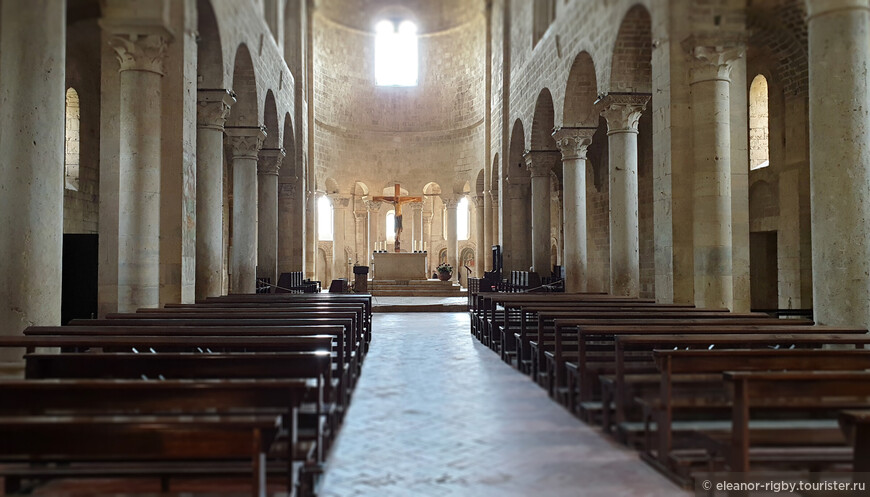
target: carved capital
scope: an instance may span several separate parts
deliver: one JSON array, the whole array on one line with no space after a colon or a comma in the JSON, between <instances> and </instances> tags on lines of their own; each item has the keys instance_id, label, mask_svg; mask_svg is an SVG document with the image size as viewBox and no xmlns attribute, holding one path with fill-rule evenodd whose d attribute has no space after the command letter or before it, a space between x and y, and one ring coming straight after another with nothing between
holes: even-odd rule
<instances>
[{"instance_id":1,"label":"carved capital","mask_svg":"<svg viewBox=\"0 0 870 497\"><path fill-rule=\"evenodd\" d=\"M531 177L541 177L548 176L555 164L561 161L561 153L556 150L528 150L524 152L523 157L525 161L527 170L529 171Z\"/></svg>"},{"instance_id":2,"label":"carved capital","mask_svg":"<svg viewBox=\"0 0 870 497\"><path fill-rule=\"evenodd\" d=\"M459 201L465 196L461 194L445 195L442 194L441 197L443 202L448 210L453 210L457 209Z\"/></svg>"},{"instance_id":3,"label":"carved capital","mask_svg":"<svg viewBox=\"0 0 870 497\"><path fill-rule=\"evenodd\" d=\"M407 204L412 211L413 211L415 215L419 214L422 211L423 207L423 202L421 201L419 202L410 202Z\"/></svg>"},{"instance_id":4,"label":"carved capital","mask_svg":"<svg viewBox=\"0 0 870 497\"><path fill-rule=\"evenodd\" d=\"M478 208L482 208L484 205L484 195L486 194L480 194L482 195L470 196L471 200L477 209Z\"/></svg>"},{"instance_id":5,"label":"carved capital","mask_svg":"<svg viewBox=\"0 0 870 497\"><path fill-rule=\"evenodd\" d=\"M348 208L351 201L351 197L349 196L336 193L331 193L326 195L331 199L333 210L344 209Z\"/></svg>"},{"instance_id":6,"label":"carved capital","mask_svg":"<svg viewBox=\"0 0 870 497\"><path fill-rule=\"evenodd\" d=\"M369 212L376 213L380 211L382 205L382 201L376 201L366 200L365 203L366 207Z\"/></svg>"},{"instance_id":7,"label":"carved capital","mask_svg":"<svg viewBox=\"0 0 870 497\"><path fill-rule=\"evenodd\" d=\"M555 129L552 135L562 155L563 162L571 160L586 160L588 147L592 142L592 138L597 128L571 127L563 127Z\"/></svg>"},{"instance_id":8,"label":"carved capital","mask_svg":"<svg viewBox=\"0 0 870 497\"><path fill-rule=\"evenodd\" d=\"M283 148L263 148L259 150L258 169L258 174L263 175L273 175L277 176L283 160L286 154Z\"/></svg>"},{"instance_id":9,"label":"carved capital","mask_svg":"<svg viewBox=\"0 0 870 497\"><path fill-rule=\"evenodd\" d=\"M258 160L258 153L266 136L265 128L261 127L253 126L251 127L226 127L225 129L232 152L233 160L238 158Z\"/></svg>"},{"instance_id":10,"label":"carved capital","mask_svg":"<svg viewBox=\"0 0 870 497\"><path fill-rule=\"evenodd\" d=\"M235 95L232 91L224 89L218 89L214 90L197 90L197 126L202 129L214 129L222 132L231 108L236 101Z\"/></svg>"},{"instance_id":11,"label":"carved capital","mask_svg":"<svg viewBox=\"0 0 870 497\"><path fill-rule=\"evenodd\" d=\"M361 223L367 220L368 212L366 211L355 211L354 214L356 222Z\"/></svg>"},{"instance_id":12,"label":"carved capital","mask_svg":"<svg viewBox=\"0 0 870 497\"><path fill-rule=\"evenodd\" d=\"M145 71L152 72L162 75L164 74L163 62L164 62L168 44L172 37L167 34L114 33L109 37L108 42L115 52L120 65L120 71Z\"/></svg>"},{"instance_id":13,"label":"carved capital","mask_svg":"<svg viewBox=\"0 0 870 497\"><path fill-rule=\"evenodd\" d=\"M637 133L639 120L650 98L649 94L609 94L600 101L601 114L607 122L608 128L608 134L617 133Z\"/></svg>"},{"instance_id":14,"label":"carved capital","mask_svg":"<svg viewBox=\"0 0 870 497\"><path fill-rule=\"evenodd\" d=\"M745 33L702 33L690 37L682 42L683 49L687 52L691 60L690 80L691 84L707 81L713 81L717 80L730 82L730 74L734 62L745 55Z\"/></svg>"}]
</instances>

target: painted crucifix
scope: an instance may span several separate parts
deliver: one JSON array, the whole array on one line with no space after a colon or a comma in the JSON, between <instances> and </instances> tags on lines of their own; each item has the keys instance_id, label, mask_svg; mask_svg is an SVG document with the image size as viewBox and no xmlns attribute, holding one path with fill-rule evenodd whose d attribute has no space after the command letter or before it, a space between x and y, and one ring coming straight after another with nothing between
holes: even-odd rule
<instances>
[{"instance_id":1,"label":"painted crucifix","mask_svg":"<svg viewBox=\"0 0 870 497\"><path fill-rule=\"evenodd\" d=\"M373 196L372 200L377 202L379 201L389 203L395 205L395 245L394 252L399 253L400 251L400 236L403 230L402 219L402 205L406 203L417 202L422 202L422 197L418 196L402 196L401 193L400 184L394 184L394 196Z\"/></svg>"}]
</instances>

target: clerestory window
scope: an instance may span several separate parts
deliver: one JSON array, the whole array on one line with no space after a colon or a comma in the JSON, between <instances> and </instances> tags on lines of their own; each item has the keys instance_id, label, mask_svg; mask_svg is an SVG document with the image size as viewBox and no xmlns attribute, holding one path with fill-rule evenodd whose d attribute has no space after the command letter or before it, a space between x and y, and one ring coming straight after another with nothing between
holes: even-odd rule
<instances>
[{"instance_id":1,"label":"clerestory window","mask_svg":"<svg viewBox=\"0 0 870 497\"><path fill-rule=\"evenodd\" d=\"M418 51L417 28L413 21L383 20L376 25L375 48L375 77L377 86L400 86L405 87L418 86Z\"/></svg>"}]
</instances>

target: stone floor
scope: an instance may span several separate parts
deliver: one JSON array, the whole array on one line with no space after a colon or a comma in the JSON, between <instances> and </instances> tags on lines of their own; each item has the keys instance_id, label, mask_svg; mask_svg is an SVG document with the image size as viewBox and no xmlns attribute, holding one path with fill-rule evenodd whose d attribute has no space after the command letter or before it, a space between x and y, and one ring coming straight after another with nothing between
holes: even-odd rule
<instances>
[{"instance_id":1,"label":"stone floor","mask_svg":"<svg viewBox=\"0 0 870 497\"><path fill-rule=\"evenodd\" d=\"M443 313L393 314L374 315L372 346L340 437L331 455L321 497L376 496L437 496L656 497L688 495L640 461L635 453L611 442L601 433L585 425L548 399L544 391L499 360L498 356L474 340L468 332L468 316L464 313Z\"/></svg>"}]
</instances>

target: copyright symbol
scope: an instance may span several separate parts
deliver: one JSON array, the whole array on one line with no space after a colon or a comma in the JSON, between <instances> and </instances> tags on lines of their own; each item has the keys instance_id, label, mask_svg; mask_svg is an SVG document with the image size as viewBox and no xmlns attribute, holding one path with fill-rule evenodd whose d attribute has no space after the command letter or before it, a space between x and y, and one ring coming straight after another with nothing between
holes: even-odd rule
<instances>
[{"instance_id":1,"label":"copyright symbol","mask_svg":"<svg viewBox=\"0 0 870 497\"><path fill-rule=\"evenodd\" d=\"M709 480L704 480L702 483L702 488L705 490L710 490L712 487L712 482Z\"/></svg>"}]
</instances>

